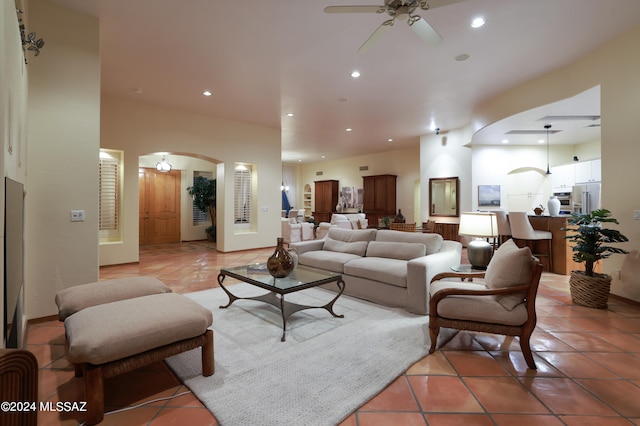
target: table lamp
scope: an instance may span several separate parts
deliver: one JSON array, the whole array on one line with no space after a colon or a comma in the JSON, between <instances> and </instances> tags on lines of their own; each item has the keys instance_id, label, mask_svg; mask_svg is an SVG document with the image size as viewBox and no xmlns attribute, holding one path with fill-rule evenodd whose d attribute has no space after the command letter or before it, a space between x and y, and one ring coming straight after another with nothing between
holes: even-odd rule
<instances>
[{"instance_id":1,"label":"table lamp","mask_svg":"<svg viewBox=\"0 0 640 426\"><path fill-rule=\"evenodd\" d=\"M467 244L467 254L469 261L474 269L486 269L493 254L493 246L484 239L494 238L498 235L497 220L495 213L487 212L465 212L460 215L459 235L476 237Z\"/></svg>"}]
</instances>

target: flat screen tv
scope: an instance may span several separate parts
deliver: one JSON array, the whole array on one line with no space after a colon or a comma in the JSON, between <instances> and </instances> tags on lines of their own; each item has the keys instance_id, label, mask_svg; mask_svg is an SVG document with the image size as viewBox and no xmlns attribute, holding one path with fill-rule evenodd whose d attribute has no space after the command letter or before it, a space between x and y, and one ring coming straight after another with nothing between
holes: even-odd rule
<instances>
[{"instance_id":1,"label":"flat screen tv","mask_svg":"<svg viewBox=\"0 0 640 426\"><path fill-rule=\"evenodd\" d=\"M3 337L6 348L18 348L19 319L20 315L17 309L18 300L23 283L23 260L24 200L24 184L5 177L5 202L4 279L4 320Z\"/></svg>"}]
</instances>

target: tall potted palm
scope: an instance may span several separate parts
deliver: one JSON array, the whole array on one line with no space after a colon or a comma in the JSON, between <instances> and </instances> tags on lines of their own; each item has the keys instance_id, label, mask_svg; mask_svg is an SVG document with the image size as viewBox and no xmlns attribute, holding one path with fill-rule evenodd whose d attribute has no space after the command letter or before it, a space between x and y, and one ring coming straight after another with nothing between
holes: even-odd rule
<instances>
[{"instance_id":1,"label":"tall potted palm","mask_svg":"<svg viewBox=\"0 0 640 426\"><path fill-rule=\"evenodd\" d=\"M187 188L188 193L193 197L194 206L204 213L208 212L212 225L206 229L207 236L210 241L216 241L216 179L210 179L200 176L196 178L193 186Z\"/></svg>"},{"instance_id":2,"label":"tall potted palm","mask_svg":"<svg viewBox=\"0 0 640 426\"><path fill-rule=\"evenodd\" d=\"M615 253L624 254L629 253L625 250L608 244L614 243L625 242L629 239L614 229L603 228L603 223L613 223L618 224L617 220L611 216L611 212L605 209L600 209L584 214L574 214L568 221L570 228L563 228L570 233L564 237L573 243L573 261L585 264L585 271L572 271L570 279L570 291L573 302L579 305L596 308L606 308L610 290L611 276L594 272L594 266L599 260L604 259Z\"/></svg>"}]
</instances>

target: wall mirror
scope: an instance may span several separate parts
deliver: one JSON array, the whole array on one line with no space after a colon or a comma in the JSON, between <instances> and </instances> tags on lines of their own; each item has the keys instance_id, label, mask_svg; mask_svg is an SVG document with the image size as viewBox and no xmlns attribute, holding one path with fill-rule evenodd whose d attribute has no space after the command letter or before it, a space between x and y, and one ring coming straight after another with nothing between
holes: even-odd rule
<instances>
[{"instance_id":1,"label":"wall mirror","mask_svg":"<svg viewBox=\"0 0 640 426\"><path fill-rule=\"evenodd\" d=\"M429 178L429 194L430 216L446 216L455 217L459 216L459 193L458 189L459 183L458 177L450 177L446 178Z\"/></svg>"}]
</instances>

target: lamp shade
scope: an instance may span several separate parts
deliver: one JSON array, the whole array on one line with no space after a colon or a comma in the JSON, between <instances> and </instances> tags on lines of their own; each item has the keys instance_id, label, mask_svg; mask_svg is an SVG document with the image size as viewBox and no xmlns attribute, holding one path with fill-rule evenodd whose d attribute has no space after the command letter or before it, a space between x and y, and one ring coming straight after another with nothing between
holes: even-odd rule
<instances>
[{"instance_id":1,"label":"lamp shade","mask_svg":"<svg viewBox=\"0 0 640 426\"><path fill-rule=\"evenodd\" d=\"M495 213L487 212L465 212L460 215L459 235L473 236L478 237L484 237L486 238L498 236L497 218Z\"/></svg>"}]
</instances>

